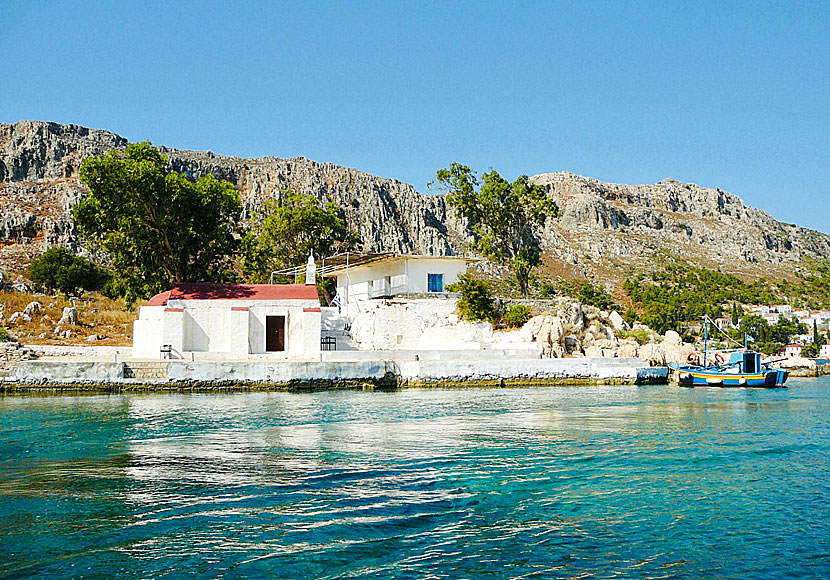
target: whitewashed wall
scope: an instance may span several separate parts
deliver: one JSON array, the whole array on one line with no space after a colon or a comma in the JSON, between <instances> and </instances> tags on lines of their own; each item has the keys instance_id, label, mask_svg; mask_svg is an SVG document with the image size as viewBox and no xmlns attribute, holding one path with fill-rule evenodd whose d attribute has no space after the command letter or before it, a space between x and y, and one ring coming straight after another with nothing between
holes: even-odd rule
<instances>
[{"instance_id":1,"label":"whitewashed wall","mask_svg":"<svg viewBox=\"0 0 830 580\"><path fill-rule=\"evenodd\" d=\"M428 292L428 274L443 273L443 286L446 293L446 287L457 281L460 275L467 271L466 261L462 259L432 258L420 258L400 258L351 268L347 277L345 273L337 274L337 287L341 297L348 296L349 308L355 303L389 295L416 294L424 294Z\"/></svg>"},{"instance_id":2,"label":"whitewashed wall","mask_svg":"<svg viewBox=\"0 0 830 580\"><path fill-rule=\"evenodd\" d=\"M321 312L303 312L307 308L319 308L319 302L308 300L281 300L277 301L259 300L170 300L167 306L141 306L139 318L134 324L133 356L143 358L159 358L160 346L167 344L172 345L174 357L183 357L188 353L213 353L231 356L245 356L249 354L264 354L276 358L319 358L320 348ZM286 316L285 352L266 352L266 316Z\"/></svg>"}]
</instances>

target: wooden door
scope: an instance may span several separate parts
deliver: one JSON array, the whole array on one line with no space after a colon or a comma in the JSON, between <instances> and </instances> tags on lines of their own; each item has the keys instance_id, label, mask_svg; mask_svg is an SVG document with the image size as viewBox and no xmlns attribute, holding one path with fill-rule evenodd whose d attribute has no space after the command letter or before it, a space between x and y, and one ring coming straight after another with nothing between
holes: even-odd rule
<instances>
[{"instance_id":1,"label":"wooden door","mask_svg":"<svg viewBox=\"0 0 830 580\"><path fill-rule=\"evenodd\" d=\"M266 316L266 351L272 352L275 351L285 351L285 316Z\"/></svg>"}]
</instances>

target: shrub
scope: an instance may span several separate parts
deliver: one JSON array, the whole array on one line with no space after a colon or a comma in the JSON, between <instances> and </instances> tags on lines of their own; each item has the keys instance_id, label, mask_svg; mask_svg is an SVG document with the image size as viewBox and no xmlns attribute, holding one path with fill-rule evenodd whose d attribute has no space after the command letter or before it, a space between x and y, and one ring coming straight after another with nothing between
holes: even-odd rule
<instances>
[{"instance_id":1,"label":"shrub","mask_svg":"<svg viewBox=\"0 0 830 580\"><path fill-rule=\"evenodd\" d=\"M617 333L617 336L622 339L626 339L631 338L637 341L641 345L648 343L650 340L650 334L646 330L642 329L635 330L631 330Z\"/></svg>"},{"instance_id":2,"label":"shrub","mask_svg":"<svg viewBox=\"0 0 830 580\"><path fill-rule=\"evenodd\" d=\"M68 296L76 293L79 289L90 290L97 290L103 287L107 280L108 276L107 272L90 261L86 259L75 255L66 248L55 247L48 250L29 264L28 272L30 279L35 283L47 289L50 293L57 290Z\"/></svg>"},{"instance_id":3,"label":"shrub","mask_svg":"<svg viewBox=\"0 0 830 580\"><path fill-rule=\"evenodd\" d=\"M507 325L514 328L523 326L530 318L530 307L525 305L517 304L509 306L507 311L504 316L504 319Z\"/></svg>"},{"instance_id":4,"label":"shrub","mask_svg":"<svg viewBox=\"0 0 830 580\"><path fill-rule=\"evenodd\" d=\"M577 282L569 282L564 285L564 290L567 295L577 299L581 304L593 306L605 311L620 310L620 307L615 303L610 295L600 286L594 286L590 281L586 281L580 284Z\"/></svg>"},{"instance_id":5,"label":"shrub","mask_svg":"<svg viewBox=\"0 0 830 580\"><path fill-rule=\"evenodd\" d=\"M0 342L15 342L17 341L15 337L9 333L5 327L0 326Z\"/></svg>"},{"instance_id":6,"label":"shrub","mask_svg":"<svg viewBox=\"0 0 830 580\"><path fill-rule=\"evenodd\" d=\"M545 298L552 298L558 295L557 289L552 282L547 281L542 284L539 293L540 297Z\"/></svg>"},{"instance_id":7,"label":"shrub","mask_svg":"<svg viewBox=\"0 0 830 580\"><path fill-rule=\"evenodd\" d=\"M472 278L469 274L462 274L457 282L448 286L447 290L451 292L457 292L461 294L461 298L458 303L458 308L463 318L472 321L484 320L492 322L495 320L495 307L489 284L485 281Z\"/></svg>"}]
</instances>

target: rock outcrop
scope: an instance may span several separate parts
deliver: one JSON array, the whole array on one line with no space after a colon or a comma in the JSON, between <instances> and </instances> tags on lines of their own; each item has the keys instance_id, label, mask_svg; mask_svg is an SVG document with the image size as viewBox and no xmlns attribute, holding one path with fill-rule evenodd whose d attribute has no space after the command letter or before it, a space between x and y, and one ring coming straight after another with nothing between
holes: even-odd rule
<instances>
[{"instance_id":1,"label":"rock outcrop","mask_svg":"<svg viewBox=\"0 0 830 580\"><path fill-rule=\"evenodd\" d=\"M593 277L612 287L629 275L624 269L608 267L618 260L639 271L659 268L658 255L667 252L706 266L724 265L747 276L783 274L805 257L830 259L830 236L774 220L764 211L746 206L739 198L727 192L668 179L653 185L624 185L607 183L569 173L549 173L532 177L562 209L562 219L549 221L541 233L548 262L560 265L563 271ZM264 206L271 200L280 200L288 188L339 204L350 227L360 233L365 250L444 255L463 253L470 240L468 228L450 212L443 195L423 195L407 184L330 163L320 163L300 157L289 159L266 157L251 159L217 155L208 151L188 151L158 147L169 158L172 168L196 178L209 174L231 181L242 192L244 220L255 223L262 219ZM111 132L72 125L26 121L0 126L0 268L21 272L34 255L56 244L83 251L70 216L71 207L86 191L76 178L82 159L127 147L127 140ZM582 312L557 312L564 324L581 333Z\"/></svg>"}]
</instances>

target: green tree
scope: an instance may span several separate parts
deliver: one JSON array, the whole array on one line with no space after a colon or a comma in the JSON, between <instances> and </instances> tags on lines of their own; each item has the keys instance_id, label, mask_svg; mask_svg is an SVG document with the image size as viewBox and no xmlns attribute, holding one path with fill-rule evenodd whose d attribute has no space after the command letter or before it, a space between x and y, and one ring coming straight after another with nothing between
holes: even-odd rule
<instances>
[{"instance_id":1,"label":"green tree","mask_svg":"<svg viewBox=\"0 0 830 580\"><path fill-rule=\"evenodd\" d=\"M802 356L814 358L818 356L820 349L819 345L813 342L813 343L808 344L803 348L802 352Z\"/></svg>"},{"instance_id":2,"label":"green tree","mask_svg":"<svg viewBox=\"0 0 830 580\"><path fill-rule=\"evenodd\" d=\"M318 259L338 252L354 250L361 242L358 234L349 229L342 215L342 210L335 204L330 202L324 205L314 196L294 193L285 190L281 205L273 202L267 206L267 215L260 227L243 236L242 268L244 278L254 282L266 282L273 271L305 263L311 253Z\"/></svg>"},{"instance_id":3,"label":"green tree","mask_svg":"<svg viewBox=\"0 0 830 580\"><path fill-rule=\"evenodd\" d=\"M482 280L473 278L467 273L460 275L458 281L448 286L447 290L451 292L457 292L462 295L457 305L459 311L464 319L474 321L482 320L495 322L496 314L494 300L488 283Z\"/></svg>"},{"instance_id":4,"label":"green tree","mask_svg":"<svg viewBox=\"0 0 830 580\"><path fill-rule=\"evenodd\" d=\"M453 162L449 169L440 169L431 185L437 184L438 188L448 192L447 201L458 216L467 219L475 237L473 247L487 257L509 266L512 270L522 295L527 295L531 270L541 263L541 250L537 230L550 217L556 218L560 216L559 207L546 195L543 187L529 183L529 179L525 174L511 183L504 179L494 170L483 174L481 184L470 167Z\"/></svg>"},{"instance_id":5,"label":"green tree","mask_svg":"<svg viewBox=\"0 0 830 580\"><path fill-rule=\"evenodd\" d=\"M217 282L232 279L231 260L237 249L236 232L241 209L241 199L238 191L229 182L221 182L209 175L194 182L183 174L170 170L168 161L148 142L129 145L124 153L111 152L103 156L85 159L79 171L80 180L91 190L73 209L73 217L82 236L108 253L113 262L113 289L130 301L162 291L175 282Z\"/></svg>"},{"instance_id":6,"label":"green tree","mask_svg":"<svg viewBox=\"0 0 830 580\"><path fill-rule=\"evenodd\" d=\"M67 249L59 247L53 247L31 262L28 268L28 275L31 280L51 293L57 290L68 296L75 294L81 289L88 290L100 290L107 281L109 274L92 262L82 257L77 256Z\"/></svg>"}]
</instances>

